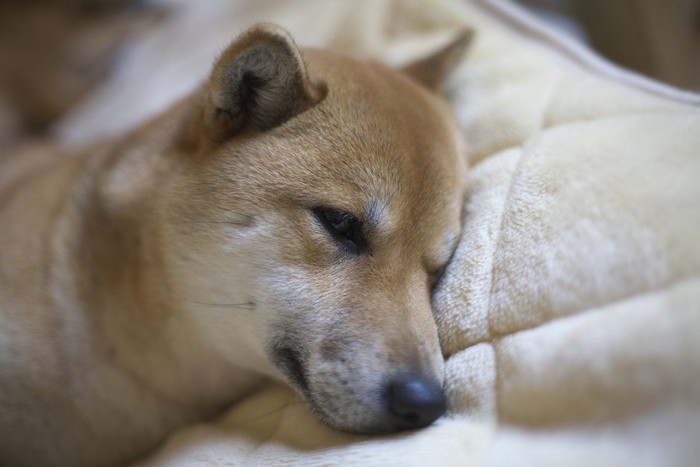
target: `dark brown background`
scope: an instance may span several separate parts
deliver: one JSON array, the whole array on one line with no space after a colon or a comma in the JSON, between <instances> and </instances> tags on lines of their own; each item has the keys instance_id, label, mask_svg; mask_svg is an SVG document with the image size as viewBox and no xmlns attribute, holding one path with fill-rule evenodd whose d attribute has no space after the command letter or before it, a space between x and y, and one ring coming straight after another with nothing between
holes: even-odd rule
<instances>
[{"instance_id":1,"label":"dark brown background","mask_svg":"<svg viewBox=\"0 0 700 467\"><path fill-rule=\"evenodd\" d=\"M546 19L576 35L602 54L618 64L683 89L700 91L700 0L514 0Z\"/></svg>"}]
</instances>

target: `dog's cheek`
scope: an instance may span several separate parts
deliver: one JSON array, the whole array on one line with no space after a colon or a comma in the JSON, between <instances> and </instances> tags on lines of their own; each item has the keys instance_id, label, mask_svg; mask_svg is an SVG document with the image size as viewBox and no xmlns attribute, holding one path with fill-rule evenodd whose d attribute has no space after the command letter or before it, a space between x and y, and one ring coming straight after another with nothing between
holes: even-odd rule
<instances>
[{"instance_id":1,"label":"dog's cheek","mask_svg":"<svg viewBox=\"0 0 700 467\"><path fill-rule=\"evenodd\" d=\"M269 361L276 367L281 376L302 393L307 391L306 364L310 348L313 344L313 333L314 320L309 318L315 313L314 292L305 279L303 271L291 266L280 264L262 274L256 291L259 295L260 311L265 315L260 318L265 321L266 335L265 352ZM318 324L316 328L322 328Z\"/></svg>"}]
</instances>

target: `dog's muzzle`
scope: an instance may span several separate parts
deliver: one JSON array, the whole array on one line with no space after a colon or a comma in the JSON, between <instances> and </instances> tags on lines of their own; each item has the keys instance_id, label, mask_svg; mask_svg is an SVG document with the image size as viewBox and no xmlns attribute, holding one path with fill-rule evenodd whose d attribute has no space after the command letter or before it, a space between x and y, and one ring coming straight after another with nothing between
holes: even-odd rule
<instances>
[{"instance_id":1,"label":"dog's muzzle","mask_svg":"<svg viewBox=\"0 0 700 467\"><path fill-rule=\"evenodd\" d=\"M322 417L335 427L350 431L364 433L384 433L421 428L429 425L445 413L447 408L446 397L441 384L436 378L417 369L387 378L385 384L379 384L374 393L370 392L361 397L366 400L377 401L367 406L367 410L373 413L369 419L353 422L343 418L342 410L337 413L337 407L342 406L329 403L314 393L310 380L309 369L305 363L306 353L302 346L292 344L290 339L285 339L285 344L271 346L271 356L274 363L286 377L289 382L304 395L310 405L316 412L331 417ZM351 397L343 403L347 405L353 403Z\"/></svg>"}]
</instances>

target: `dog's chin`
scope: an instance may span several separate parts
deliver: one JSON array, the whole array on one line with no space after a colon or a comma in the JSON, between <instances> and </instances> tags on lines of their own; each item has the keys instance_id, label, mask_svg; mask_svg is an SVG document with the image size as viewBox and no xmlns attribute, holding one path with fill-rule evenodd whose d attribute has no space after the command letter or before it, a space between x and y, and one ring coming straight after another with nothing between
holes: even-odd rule
<instances>
[{"instance_id":1,"label":"dog's chin","mask_svg":"<svg viewBox=\"0 0 700 467\"><path fill-rule=\"evenodd\" d=\"M303 392L300 388L294 387L302 396L310 409L319 420L328 426L337 430L355 434L367 435L390 434L405 429L390 422L390 417L380 409L364 406L367 404L358 404L352 400L343 401L344 397L336 397L331 401L310 389ZM337 410L337 405L354 406L359 409L348 414L346 410Z\"/></svg>"},{"instance_id":2,"label":"dog's chin","mask_svg":"<svg viewBox=\"0 0 700 467\"><path fill-rule=\"evenodd\" d=\"M322 422L331 427L338 430L355 434L370 435L378 435L395 433L400 431L418 429L430 425L434 419L420 421L413 418L407 420L397 416L391 410L387 409L386 396L377 391L357 396L345 394L335 395L329 395L313 391L313 383L308 391L301 392L311 410Z\"/></svg>"},{"instance_id":3,"label":"dog's chin","mask_svg":"<svg viewBox=\"0 0 700 467\"><path fill-rule=\"evenodd\" d=\"M318 419L328 426L337 430L354 434L363 435L377 435L394 433L402 430L402 428L379 422L371 423L366 422L362 423L354 423L350 421L343 420L342 417L325 410L322 403L317 403L313 397L314 396L306 395L304 397L309 407Z\"/></svg>"}]
</instances>

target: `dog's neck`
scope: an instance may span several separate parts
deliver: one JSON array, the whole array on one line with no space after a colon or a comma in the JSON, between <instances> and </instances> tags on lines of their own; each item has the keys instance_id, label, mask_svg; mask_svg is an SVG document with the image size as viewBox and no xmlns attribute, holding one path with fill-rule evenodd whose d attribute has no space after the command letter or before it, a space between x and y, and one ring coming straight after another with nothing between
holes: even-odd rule
<instances>
[{"instance_id":1,"label":"dog's neck","mask_svg":"<svg viewBox=\"0 0 700 467\"><path fill-rule=\"evenodd\" d=\"M169 268L164 258L158 216L161 216L159 192L176 172L177 154L157 141L168 141L171 146L173 138L145 139L154 133L179 132L178 122L185 122L192 104L189 100L173 107L173 113L183 116L168 121L154 120L143 136L133 134L77 158L74 163L81 168L74 171L76 180L71 190L66 191L50 235L56 258L53 268L60 273L50 276L45 292L56 309L51 311L70 320L81 307L80 315L88 318L80 326L68 326L73 338L86 340L81 350L102 355L94 360L111 367L89 369L97 375L107 374L133 387L135 391L162 404L156 412L168 409L167 404L174 404L185 418L198 419L204 413L215 414L236 395L243 393L259 380L259 376L245 373L218 356L183 317L181 301L171 285ZM86 336L101 336L98 341Z\"/></svg>"}]
</instances>

